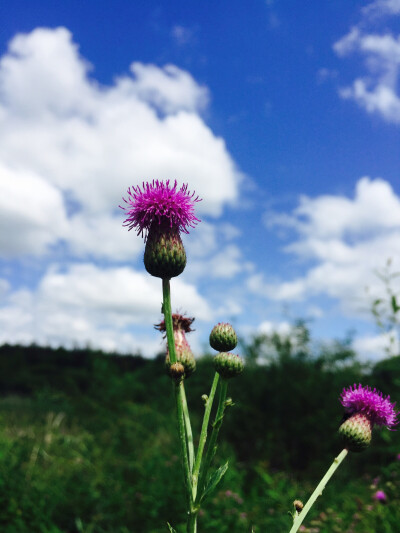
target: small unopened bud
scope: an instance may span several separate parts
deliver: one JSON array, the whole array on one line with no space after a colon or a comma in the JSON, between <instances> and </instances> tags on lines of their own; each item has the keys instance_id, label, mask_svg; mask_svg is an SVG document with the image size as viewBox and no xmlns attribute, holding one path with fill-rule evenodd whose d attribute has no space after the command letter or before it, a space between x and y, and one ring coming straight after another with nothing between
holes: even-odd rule
<instances>
[{"instance_id":1,"label":"small unopened bud","mask_svg":"<svg viewBox=\"0 0 400 533\"><path fill-rule=\"evenodd\" d=\"M203 399L204 404L207 404L208 400L208 395L204 394L201 396L202 401Z\"/></svg>"},{"instance_id":2,"label":"small unopened bud","mask_svg":"<svg viewBox=\"0 0 400 533\"><path fill-rule=\"evenodd\" d=\"M184 370L184 377L187 378L195 371L196 367L196 362L194 356L190 350L176 350L177 362L183 366ZM165 361L167 372L170 373L169 369L172 367L169 354L168 352Z\"/></svg>"},{"instance_id":3,"label":"small unopened bud","mask_svg":"<svg viewBox=\"0 0 400 533\"><path fill-rule=\"evenodd\" d=\"M177 382L181 381L184 377L185 373L185 369L182 363L176 362L168 367L167 365L167 369L168 373L173 380Z\"/></svg>"},{"instance_id":4,"label":"small unopened bud","mask_svg":"<svg viewBox=\"0 0 400 533\"><path fill-rule=\"evenodd\" d=\"M232 350L236 347L237 343L237 336L232 326L228 323L219 323L211 330L209 341L212 348L218 351L225 352Z\"/></svg>"},{"instance_id":5,"label":"small unopened bud","mask_svg":"<svg viewBox=\"0 0 400 533\"><path fill-rule=\"evenodd\" d=\"M300 500L295 500L293 503L293 505L296 511L299 513L301 512L304 506L303 502Z\"/></svg>"},{"instance_id":6,"label":"small unopened bud","mask_svg":"<svg viewBox=\"0 0 400 533\"><path fill-rule=\"evenodd\" d=\"M225 402L225 406L226 408L228 407L232 407L234 404L233 400L231 399L233 398L227 398Z\"/></svg>"},{"instance_id":7,"label":"small unopened bud","mask_svg":"<svg viewBox=\"0 0 400 533\"><path fill-rule=\"evenodd\" d=\"M372 425L368 416L362 413L356 413L348 418L346 421L342 423L339 429L339 433L342 438L345 447L349 450L355 452L360 452L367 448L371 442L372 432Z\"/></svg>"},{"instance_id":8,"label":"small unopened bud","mask_svg":"<svg viewBox=\"0 0 400 533\"><path fill-rule=\"evenodd\" d=\"M214 361L215 370L219 373L221 377L226 379L234 377L238 375L243 371L244 365L243 361L238 355L230 353L222 352L215 356Z\"/></svg>"}]
</instances>

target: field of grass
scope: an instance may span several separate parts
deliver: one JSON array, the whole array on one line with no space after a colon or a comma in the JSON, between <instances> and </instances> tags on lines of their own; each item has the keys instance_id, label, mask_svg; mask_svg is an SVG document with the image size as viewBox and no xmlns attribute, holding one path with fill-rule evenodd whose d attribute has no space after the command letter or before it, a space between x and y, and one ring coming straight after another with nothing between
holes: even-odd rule
<instances>
[{"instance_id":1,"label":"field of grass","mask_svg":"<svg viewBox=\"0 0 400 533\"><path fill-rule=\"evenodd\" d=\"M163 356L150 361L141 358L112 356L90 351L4 346L0 348L0 528L3 533L155 533L167 531L167 520L180 532L184 532L184 512L181 469L173 406L171 384L164 371ZM343 387L359 381L390 393L393 400L400 399L400 358L391 358L371 368L365 368L343 347L335 353L307 356L300 352L272 357L268 364L258 365L250 358L245 374L232 382L229 392L236 404L228 413L215 463L231 458L228 473L206 504L199 518L199 532L237 533L242 532L269 533L289 532L293 499L306 499L341 447L336 432L343 413L337 398ZM400 443L399 432L377 431L370 448L361 454L350 454L308 516L303 532L394 533L400 531ZM187 393L197 436L202 414L201 395L208 392L213 371L209 356L199 360L197 372L187 381ZM386 502L378 501L373 497L379 489L385 492Z\"/></svg>"}]
</instances>

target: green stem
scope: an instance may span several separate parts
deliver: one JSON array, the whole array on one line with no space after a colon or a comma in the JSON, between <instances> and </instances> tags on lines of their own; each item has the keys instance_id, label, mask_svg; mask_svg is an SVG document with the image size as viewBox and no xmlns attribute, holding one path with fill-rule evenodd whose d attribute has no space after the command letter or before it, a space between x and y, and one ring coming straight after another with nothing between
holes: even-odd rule
<instances>
[{"instance_id":1,"label":"green stem","mask_svg":"<svg viewBox=\"0 0 400 533\"><path fill-rule=\"evenodd\" d=\"M222 423L226 406L225 404L227 392L227 379L221 379L220 386L219 402L216 416L213 423L213 427L205 459L201 468L198 487L197 502L201 499L204 489L205 483L209 468L216 451L216 444L220 427Z\"/></svg>"},{"instance_id":2,"label":"green stem","mask_svg":"<svg viewBox=\"0 0 400 533\"><path fill-rule=\"evenodd\" d=\"M177 416L179 437L181 446L181 452L183 463L185 485L188 508L188 514L192 509L192 493L187 436L187 426L190 427L190 422L185 425L185 404L187 411L187 406L183 383L182 381L174 384L174 395L175 399ZM171 364L175 363L177 359L176 356L171 307L170 288L169 279L162 279L163 293L163 311L167 337L168 348ZM186 417L189 418L188 412Z\"/></svg>"},{"instance_id":3,"label":"green stem","mask_svg":"<svg viewBox=\"0 0 400 533\"><path fill-rule=\"evenodd\" d=\"M185 486L188 506L188 512L190 512L192 505L192 497L191 478L190 474L188 452L186 438L186 434L184 418L182 399L182 392L183 382L174 385L175 398L176 404L179 436L181 444L181 451L183 463L184 475Z\"/></svg>"},{"instance_id":4,"label":"green stem","mask_svg":"<svg viewBox=\"0 0 400 533\"><path fill-rule=\"evenodd\" d=\"M305 505L302 511L294 517L293 525L289 533L296 533L312 506L315 502L317 498L321 495L325 487L330 479L334 473L346 456L348 451L345 447L341 452L334 460L332 464L318 485Z\"/></svg>"},{"instance_id":5,"label":"green stem","mask_svg":"<svg viewBox=\"0 0 400 533\"><path fill-rule=\"evenodd\" d=\"M193 437L190 418L187 403L185 389L182 381L181 393L182 391L182 400L184 420L185 424L186 438L188 453L189 469L191 473L193 469L194 457L194 450Z\"/></svg>"},{"instance_id":6,"label":"green stem","mask_svg":"<svg viewBox=\"0 0 400 533\"><path fill-rule=\"evenodd\" d=\"M170 279L162 279L163 295L163 304L162 311L164 315L164 319L165 323L167 338L167 342L171 364L173 364L177 361L175 348L175 344L173 330L172 313L171 308L170 285Z\"/></svg>"},{"instance_id":7,"label":"green stem","mask_svg":"<svg viewBox=\"0 0 400 533\"><path fill-rule=\"evenodd\" d=\"M197 533L197 518L198 510L191 512L188 517L187 524L187 533Z\"/></svg>"},{"instance_id":8,"label":"green stem","mask_svg":"<svg viewBox=\"0 0 400 533\"><path fill-rule=\"evenodd\" d=\"M196 500L197 494L198 478L200 470L202 459L204 449L207 438L207 434L210 416L213 402L219 379L219 374L216 372L214 378L209 396L206 401L205 409L201 431L198 449L197 451L195 463L192 475L192 480L193 500L197 501Z\"/></svg>"}]
</instances>

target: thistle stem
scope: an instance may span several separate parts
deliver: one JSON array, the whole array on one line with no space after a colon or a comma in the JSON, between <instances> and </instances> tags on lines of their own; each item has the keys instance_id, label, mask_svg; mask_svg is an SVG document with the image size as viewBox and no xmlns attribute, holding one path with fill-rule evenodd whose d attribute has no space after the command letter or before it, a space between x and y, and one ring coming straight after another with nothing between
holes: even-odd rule
<instances>
[{"instance_id":1,"label":"thistle stem","mask_svg":"<svg viewBox=\"0 0 400 533\"><path fill-rule=\"evenodd\" d=\"M216 444L220 427L222 423L226 406L225 404L227 392L227 379L221 379L220 386L218 409L213 423L213 427L205 459L200 470L200 474L198 488L199 489L196 500L200 500L204 490L205 483L209 468L216 451Z\"/></svg>"},{"instance_id":2,"label":"thistle stem","mask_svg":"<svg viewBox=\"0 0 400 533\"><path fill-rule=\"evenodd\" d=\"M177 415L179 436L181 444L181 451L183 464L185 485L187 500L188 508L188 512L190 512L192 505L192 496L191 479L187 444L182 398L182 392L183 382L174 385L174 393L176 404Z\"/></svg>"},{"instance_id":3,"label":"thistle stem","mask_svg":"<svg viewBox=\"0 0 400 533\"><path fill-rule=\"evenodd\" d=\"M198 510L194 511L188 516L187 525L187 533L197 533L197 516Z\"/></svg>"},{"instance_id":4,"label":"thistle stem","mask_svg":"<svg viewBox=\"0 0 400 533\"><path fill-rule=\"evenodd\" d=\"M183 380L181 389L182 399L183 413L185 425L186 436L188 453L189 469L191 474L193 469L194 459L194 450L193 437L190 418L189 414L184 385Z\"/></svg>"},{"instance_id":5,"label":"thistle stem","mask_svg":"<svg viewBox=\"0 0 400 533\"><path fill-rule=\"evenodd\" d=\"M198 480L203 454L204 448L206 443L209 421L210 416L213 402L219 379L219 374L216 372L214 378L209 396L206 401L205 409L201 431L200 438L193 471L192 476L192 482L193 500L196 501L197 493Z\"/></svg>"},{"instance_id":6,"label":"thistle stem","mask_svg":"<svg viewBox=\"0 0 400 533\"><path fill-rule=\"evenodd\" d=\"M186 492L188 509L189 514L192 508L192 495L191 478L189 458L188 432L191 431L190 421L185 424L185 409L187 414L187 419L189 420L186 398L184 390L183 381L174 384L174 395L175 399L177 416L179 437L181 446L181 453L182 457ZM163 291L163 311L167 337L168 348L171 364L175 363L177 359L176 356L171 307L170 288L169 279L162 279ZM193 447L193 439L191 445Z\"/></svg>"},{"instance_id":7,"label":"thistle stem","mask_svg":"<svg viewBox=\"0 0 400 533\"><path fill-rule=\"evenodd\" d=\"M321 495L328 482L334 473L346 456L348 451L345 447L341 452L335 459L324 476L321 480L305 505L302 511L294 517L293 525L289 533L296 533L312 506L320 495Z\"/></svg>"},{"instance_id":8,"label":"thistle stem","mask_svg":"<svg viewBox=\"0 0 400 533\"><path fill-rule=\"evenodd\" d=\"M162 279L163 297L163 303L162 310L164 317L167 338L167 342L171 364L173 364L177 361L175 348L175 344L173 332L173 327L171 306L170 285L170 280L164 278Z\"/></svg>"}]
</instances>

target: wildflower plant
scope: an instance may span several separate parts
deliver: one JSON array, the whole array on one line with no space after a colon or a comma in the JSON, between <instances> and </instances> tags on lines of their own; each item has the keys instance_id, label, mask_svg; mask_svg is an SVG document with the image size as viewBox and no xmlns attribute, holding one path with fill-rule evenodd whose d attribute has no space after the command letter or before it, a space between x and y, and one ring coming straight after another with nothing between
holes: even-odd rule
<instances>
[{"instance_id":1,"label":"wildflower plant","mask_svg":"<svg viewBox=\"0 0 400 533\"><path fill-rule=\"evenodd\" d=\"M392 431L398 423L398 413L395 409L395 403L390 402L390 396L385 396L380 392L368 386L356 385L344 388L340 396L340 400L345 410L345 419L339 428L339 433L345 447L335 459L307 502L303 507L298 508L294 502L293 525L289 533L297 532L310 509L322 492L332 476L349 452L360 452L366 449L370 444L374 426L385 427ZM378 498L382 500L386 497L383 492L384 497Z\"/></svg>"},{"instance_id":2,"label":"wildflower plant","mask_svg":"<svg viewBox=\"0 0 400 533\"><path fill-rule=\"evenodd\" d=\"M201 221L194 214L195 204L201 200L184 185L178 188L177 182L156 181L129 188L124 207L120 206L126 213L124 224L129 230L133 229L145 240L144 265L150 275L161 278L163 299L162 310L164 318L156 327L167 338L166 370L171 379L173 386L186 496L186 533L197 533L197 520L202 503L215 489L227 470L228 462L214 470L213 461L217 447L218 436L226 410L233 402L227 395L228 381L243 372L243 360L231 351L237 346L237 336L231 324L219 323L210 332L210 346L219 353L214 357L215 374L209 395L203 395L204 413L198 445L195 449L190 417L185 391L185 380L191 376L196 368L196 361L186 337L192 330L193 319L178 313L172 314L170 280L182 273L186 265L186 254L181 238L181 232L187 233ZM332 476L349 452L360 452L369 447L374 426L383 427L393 430L398 422L398 414L393 403L378 390L359 384L343 390L339 398L345 410L345 418L339 428L344 447L335 459L306 503L299 500L294 500L293 522L290 533L303 529L302 522ZM210 425L211 411L218 390L218 404L214 421ZM379 490L373 498L382 502L386 500L386 494ZM176 533L174 528L168 523L169 533Z\"/></svg>"},{"instance_id":3,"label":"wildflower plant","mask_svg":"<svg viewBox=\"0 0 400 533\"><path fill-rule=\"evenodd\" d=\"M200 220L194 214L195 204L201 200L184 185L179 188L177 182L152 180L139 186L129 188L122 208L126 215L124 226L142 236L145 241L144 266L149 274L162 279L163 302L162 307L164 319L154 327L166 335L167 342L166 368L173 385L185 487L187 516L186 532L191 533L197 532L197 519L202 503L216 487L228 468L228 463L213 471L212 463L217 447L218 434L225 415L226 408L232 404L232 400L227 398L228 380L241 373L243 369L243 362L238 355L229 352L236 347L237 337L231 325L219 323L212 331L210 337L211 346L220 352L215 358L215 374L209 395L203 395L205 409L198 446L195 451L190 416L186 398L184 382L196 369L195 359L185 335L190 332L193 319L171 311L171 299L170 280L182 273L186 265L186 253L180 236L181 232L189 234L189 228L194 228ZM214 421L210 426L210 420L213 402L219 388L219 400ZM168 523L169 532L176 531ZM211 434L207 445L208 433L211 428Z\"/></svg>"}]
</instances>

